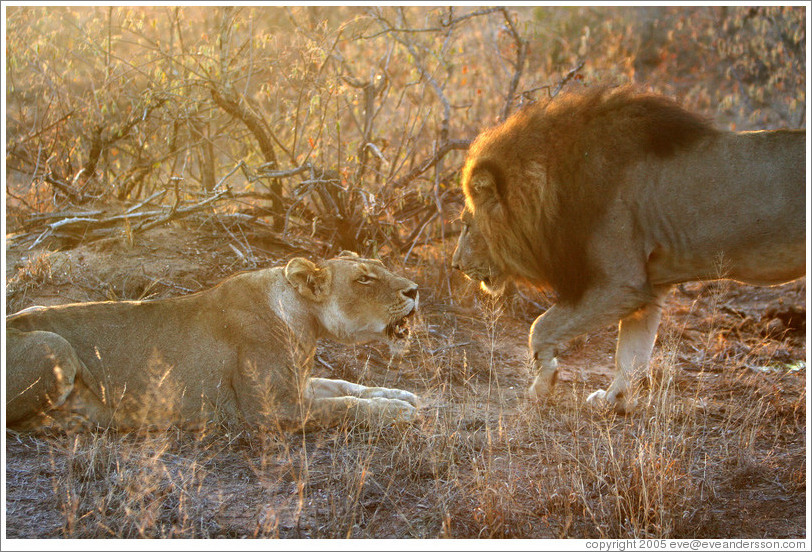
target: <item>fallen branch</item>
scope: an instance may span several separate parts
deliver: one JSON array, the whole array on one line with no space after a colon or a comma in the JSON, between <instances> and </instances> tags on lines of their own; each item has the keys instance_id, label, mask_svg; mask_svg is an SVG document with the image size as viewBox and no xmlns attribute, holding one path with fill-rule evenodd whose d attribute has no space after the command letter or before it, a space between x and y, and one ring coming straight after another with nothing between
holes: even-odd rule
<instances>
[{"instance_id":1,"label":"fallen branch","mask_svg":"<svg viewBox=\"0 0 812 552\"><path fill-rule=\"evenodd\" d=\"M231 190L227 188L196 203L184 206L175 205L158 209L138 210L143 206L165 194L166 190L160 192L119 214L110 215L106 212L101 210L78 212L69 212L49 213L32 215L24 224L27 233L14 236L15 240L37 235L32 247L49 237L75 239L83 241L92 241L109 236L114 231L113 226L123 222L127 224L136 223L129 231L140 232L175 219L184 217L202 210L217 201L231 197Z\"/></svg>"}]
</instances>

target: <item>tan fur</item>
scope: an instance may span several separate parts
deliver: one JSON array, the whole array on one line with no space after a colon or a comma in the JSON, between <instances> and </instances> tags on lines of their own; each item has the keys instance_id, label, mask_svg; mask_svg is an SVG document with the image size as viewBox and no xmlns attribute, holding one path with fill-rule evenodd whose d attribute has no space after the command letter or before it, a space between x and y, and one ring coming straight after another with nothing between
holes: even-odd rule
<instances>
[{"instance_id":1,"label":"tan fur","mask_svg":"<svg viewBox=\"0 0 812 552\"><path fill-rule=\"evenodd\" d=\"M461 182L467 201L462 217L464 225L452 264L490 288L499 288L505 278L515 278L557 292L559 302L533 323L529 344L539 373L530 393L540 398L551 393L557 374L556 350L573 337L620 320L616 378L608 390L593 393L590 402L607 402L621 412L634 407L631 389L634 374L647 366L657 330L662 300L672 284L694 280L725 278L769 286L805 275L805 135L804 131L722 132L668 99L624 89L600 89L556 98L545 105L532 106L479 136L470 149Z\"/></svg>"},{"instance_id":2,"label":"tan fur","mask_svg":"<svg viewBox=\"0 0 812 552\"><path fill-rule=\"evenodd\" d=\"M7 318L7 354L6 409L8 426L34 427L73 412L96 424L121 428L174 425L195 426L212 421L234 422L266 427L287 427L293 425L330 426L348 418L367 423L387 423L412 419L416 413L417 396L399 389L370 388L348 382L308 377L317 342L321 337L353 344L377 339L399 347L408 333L404 321L417 307L417 285L386 270L380 262L348 254L317 264L299 257L284 266L235 275L211 289L183 297L162 300L89 303L28 309Z\"/></svg>"}]
</instances>

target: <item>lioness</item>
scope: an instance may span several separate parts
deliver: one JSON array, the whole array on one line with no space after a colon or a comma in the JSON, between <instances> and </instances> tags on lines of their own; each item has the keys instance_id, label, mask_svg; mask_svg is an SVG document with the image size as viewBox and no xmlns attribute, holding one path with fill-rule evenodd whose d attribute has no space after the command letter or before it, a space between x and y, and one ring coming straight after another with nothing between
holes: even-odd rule
<instances>
[{"instance_id":1,"label":"lioness","mask_svg":"<svg viewBox=\"0 0 812 552\"><path fill-rule=\"evenodd\" d=\"M594 391L587 400L594 404L608 404L621 413L634 408L633 376L648 365L660 320L662 300L673 284L687 281L726 278L763 286L781 283L805 276L805 132L800 129L741 133L722 131L668 99L623 88L613 90L602 88L579 94L563 95L520 111L500 125L481 133L470 148L461 178L466 203L461 216L463 227L451 264L489 289L498 291L508 277L557 291L558 302L533 323L528 341L538 375L529 391L532 398L550 395L557 377L557 349L568 340L620 320L616 357L616 377L607 390Z\"/></svg>"},{"instance_id":2,"label":"lioness","mask_svg":"<svg viewBox=\"0 0 812 552\"><path fill-rule=\"evenodd\" d=\"M407 320L415 311L418 300L418 285L385 269L380 261L345 254L318 264L296 257L285 266L243 273L229 278L213 288L183 297L150 301L101 302L28 309L7 317L7 354L6 407L8 426L33 427L69 409L100 425L127 428L145 425L195 426L213 420L286 428L292 424L331 426L348 417L366 423L389 423L414 418L418 398L409 391L363 386L345 381L309 377L317 340L323 337L348 344L380 339L398 348L409 334Z\"/></svg>"}]
</instances>

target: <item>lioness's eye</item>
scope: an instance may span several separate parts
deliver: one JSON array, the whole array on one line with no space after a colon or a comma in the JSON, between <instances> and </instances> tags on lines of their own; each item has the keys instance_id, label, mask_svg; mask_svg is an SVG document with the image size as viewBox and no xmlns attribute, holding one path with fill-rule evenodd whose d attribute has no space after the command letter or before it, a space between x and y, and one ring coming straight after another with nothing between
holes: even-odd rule
<instances>
[{"instance_id":1,"label":"lioness's eye","mask_svg":"<svg viewBox=\"0 0 812 552\"><path fill-rule=\"evenodd\" d=\"M372 283L375 279L373 276L369 275L362 275L358 277L356 281L361 284L368 284Z\"/></svg>"}]
</instances>

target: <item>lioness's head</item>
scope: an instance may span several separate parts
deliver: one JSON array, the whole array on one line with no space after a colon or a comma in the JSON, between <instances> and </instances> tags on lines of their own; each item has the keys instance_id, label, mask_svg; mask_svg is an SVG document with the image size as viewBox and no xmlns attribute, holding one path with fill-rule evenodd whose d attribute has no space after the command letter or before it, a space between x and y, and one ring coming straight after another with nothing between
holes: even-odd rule
<instances>
[{"instance_id":1,"label":"lioness's head","mask_svg":"<svg viewBox=\"0 0 812 552\"><path fill-rule=\"evenodd\" d=\"M504 289L506 280L502 272L492 260L487 243L470 210L466 208L462 211L461 220L463 227L455 250L452 259L452 268L459 270L471 280L479 282L482 289L487 292L496 295L500 294Z\"/></svg>"},{"instance_id":2,"label":"lioness's head","mask_svg":"<svg viewBox=\"0 0 812 552\"><path fill-rule=\"evenodd\" d=\"M418 303L418 285L408 279L398 276L386 269L380 261L360 257L353 253L346 252L337 257L317 264L303 258L292 259L285 268L285 278L311 306L311 311L318 319L323 329L331 339L346 343L361 343L375 340L389 343L393 350L401 351L410 332L407 320L415 313Z\"/></svg>"}]
</instances>

